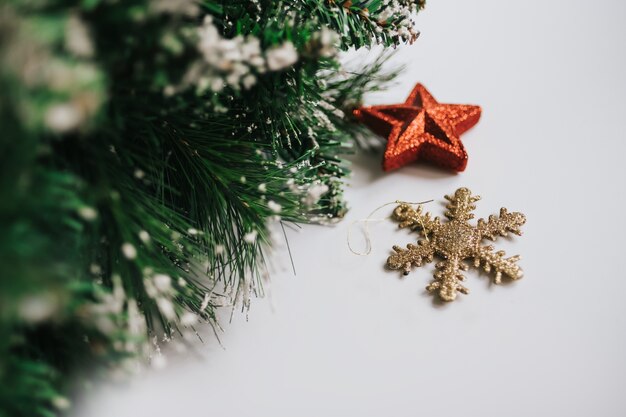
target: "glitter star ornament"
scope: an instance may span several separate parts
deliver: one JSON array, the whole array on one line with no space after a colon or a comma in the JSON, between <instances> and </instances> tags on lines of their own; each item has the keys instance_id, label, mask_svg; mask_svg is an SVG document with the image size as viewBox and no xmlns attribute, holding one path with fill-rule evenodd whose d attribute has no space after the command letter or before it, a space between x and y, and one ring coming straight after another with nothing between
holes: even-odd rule
<instances>
[{"instance_id":1,"label":"glitter star ornament","mask_svg":"<svg viewBox=\"0 0 626 417\"><path fill-rule=\"evenodd\" d=\"M400 204L394 211L394 217L399 223L400 228L410 228L419 231L424 239L418 241L418 245L408 244L406 250L394 245L395 253L388 258L387 267L402 270L406 276L413 266L420 266L426 262L432 262L434 255L441 257L442 261L437 263L434 279L426 288L429 292L437 292L443 301L454 301L458 292L468 294L469 290L460 283L465 280L463 272L469 268L462 260L473 257L475 267L482 267L487 272L495 272L494 280L496 284L500 283L503 274L513 279L522 278L522 270L517 264L519 256L505 257L504 251L495 251L493 246L481 243L485 239L495 240L499 236L506 236L510 232L521 236L520 228L527 220L522 213L515 212L509 213L506 208L501 208L499 216L490 216L488 220L479 219L476 226L469 225L469 220L474 218L472 211L477 207L473 204L481 198L473 195L467 188L459 188L453 196L444 196L449 202L445 215L449 221L443 223L438 217L432 218L430 213L423 213L421 205L414 209L407 203Z\"/></svg>"},{"instance_id":2,"label":"glitter star ornament","mask_svg":"<svg viewBox=\"0 0 626 417\"><path fill-rule=\"evenodd\" d=\"M417 84L404 104L366 107L354 110L354 116L379 135L388 137L387 147L384 155L383 166L384 171L396 169L414 161L428 161L445 168L460 172L466 168L468 156L459 136L477 123L481 114L481 107L473 105L443 104L438 103L422 84Z\"/></svg>"}]
</instances>

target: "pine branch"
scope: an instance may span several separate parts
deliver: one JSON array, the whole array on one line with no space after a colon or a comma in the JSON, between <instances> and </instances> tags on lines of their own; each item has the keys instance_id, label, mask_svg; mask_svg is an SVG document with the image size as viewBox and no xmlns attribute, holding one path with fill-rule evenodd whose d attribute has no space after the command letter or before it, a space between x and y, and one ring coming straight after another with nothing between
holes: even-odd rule
<instances>
[{"instance_id":1,"label":"pine branch","mask_svg":"<svg viewBox=\"0 0 626 417\"><path fill-rule=\"evenodd\" d=\"M0 394L0 414L50 416L68 405L64 396L74 370L91 367L101 371L132 358L158 355L148 338L169 339L177 332L185 336L196 321L214 322L217 307L261 292L264 250L270 243L269 227L273 220L327 222L342 216L347 209L342 197L342 179L350 171L341 156L350 151L361 128L352 124L349 115L365 93L382 87L396 75L382 73L383 58L355 72L344 72L335 51L380 42L390 46L414 40L413 24L405 13L422 2L399 1L400 10L378 1L334 2L318 0L177 2L145 1L72 3L64 0L46 0L35 3L9 2L0 9L0 121L8 139L0 141L0 227L0 274L13 278L0 281L0 384L11 387Z\"/></svg>"}]
</instances>

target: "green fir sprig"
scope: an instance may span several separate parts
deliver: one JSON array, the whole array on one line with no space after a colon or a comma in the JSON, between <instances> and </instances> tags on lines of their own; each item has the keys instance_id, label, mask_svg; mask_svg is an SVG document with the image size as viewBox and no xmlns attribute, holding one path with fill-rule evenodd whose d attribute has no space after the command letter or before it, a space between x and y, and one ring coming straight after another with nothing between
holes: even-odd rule
<instances>
[{"instance_id":1,"label":"green fir sprig","mask_svg":"<svg viewBox=\"0 0 626 417\"><path fill-rule=\"evenodd\" d=\"M337 52L379 43L391 47L417 38L411 15L423 6L423 1L237 0L130 0L124 1L6 0L0 8L0 258L0 416L54 416L71 405L70 393L84 388L85 369L98 373L141 367L146 357L155 366L164 362L158 345L164 340L186 343L200 323L216 324L216 308L242 303L246 307L251 294L263 292L264 252L271 244L271 225L283 222L332 222L348 210L342 196L342 180L350 171L343 155L352 151L362 130L349 116L366 92L383 88L396 74L382 72L383 57L353 73L344 70Z\"/></svg>"}]
</instances>

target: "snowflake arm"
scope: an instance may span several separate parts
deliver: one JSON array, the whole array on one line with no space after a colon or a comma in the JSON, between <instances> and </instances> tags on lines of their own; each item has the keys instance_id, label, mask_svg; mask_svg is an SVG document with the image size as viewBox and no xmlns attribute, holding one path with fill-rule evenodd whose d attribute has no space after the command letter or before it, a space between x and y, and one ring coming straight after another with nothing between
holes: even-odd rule
<instances>
[{"instance_id":1,"label":"snowflake arm","mask_svg":"<svg viewBox=\"0 0 626 417\"><path fill-rule=\"evenodd\" d=\"M418 245L410 244L407 245L407 249L403 249L398 246L393 246L393 249L396 253L390 256L387 261L387 265L392 269L402 269L404 275L408 275L413 265L419 267L425 262L431 262L434 254L434 249L429 241L418 241Z\"/></svg>"},{"instance_id":2,"label":"snowflake arm","mask_svg":"<svg viewBox=\"0 0 626 417\"><path fill-rule=\"evenodd\" d=\"M394 210L393 215L394 219L398 221L400 228L409 228L413 230L421 230L424 236L427 236L437 231L441 225L439 217L431 218L430 213L423 213L423 207L419 204L416 210L406 203L402 203Z\"/></svg>"},{"instance_id":3,"label":"snowflake arm","mask_svg":"<svg viewBox=\"0 0 626 417\"><path fill-rule=\"evenodd\" d=\"M482 238L487 238L493 240L495 240L497 236L507 236L508 232L514 233L518 236L522 234L520 227L525 223L526 219L522 213L517 212L509 213L506 208L501 208L499 217L492 215L490 215L488 221L479 218L477 228Z\"/></svg>"},{"instance_id":4,"label":"snowflake arm","mask_svg":"<svg viewBox=\"0 0 626 417\"><path fill-rule=\"evenodd\" d=\"M501 279L502 273L513 279L518 279L522 277L523 273L517 262L521 257L517 255L508 258L504 258L505 252L501 251L494 252L493 246L480 246L474 258L474 266L479 268L482 264L483 269L488 273L492 271L495 271L494 283L498 284L501 283Z\"/></svg>"},{"instance_id":5,"label":"snowflake arm","mask_svg":"<svg viewBox=\"0 0 626 417\"><path fill-rule=\"evenodd\" d=\"M453 196L446 195L445 197L450 203L446 205L447 210L444 215L451 220L456 220L461 222L465 222L475 217L472 212L476 207L474 203L480 199L480 196L476 196L472 195L470 190L466 188L459 188Z\"/></svg>"},{"instance_id":6,"label":"snowflake arm","mask_svg":"<svg viewBox=\"0 0 626 417\"><path fill-rule=\"evenodd\" d=\"M467 265L462 262L457 258L450 258L436 264L437 270L434 275L434 280L425 288L429 292L433 292L437 291L442 300L447 301L452 301L456 298L457 292L468 294L469 290L460 283L465 280L465 276L460 272L468 269Z\"/></svg>"}]
</instances>

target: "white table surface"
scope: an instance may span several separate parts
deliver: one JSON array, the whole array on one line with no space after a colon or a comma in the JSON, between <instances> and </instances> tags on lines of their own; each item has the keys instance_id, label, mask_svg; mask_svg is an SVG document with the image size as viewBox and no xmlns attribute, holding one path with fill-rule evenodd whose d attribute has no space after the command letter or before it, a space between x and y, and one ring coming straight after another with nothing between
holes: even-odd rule
<instances>
[{"instance_id":1,"label":"white table surface","mask_svg":"<svg viewBox=\"0 0 626 417\"><path fill-rule=\"evenodd\" d=\"M285 248L276 249L269 296L253 300L248 316L236 312L230 324L225 313L222 347L211 337L197 349L202 358L191 355L173 358L165 370L146 372L130 383L101 387L78 405L77 416L234 416L238 417L325 416L626 416L626 290L625 237L626 171L626 1L540 0L523 1L486 0L431 0L417 21L422 35L416 44L401 51L394 60L409 63L409 69L392 89L368 100L370 104L401 103L416 81L423 82L440 102L480 104L484 112L478 125L462 137L470 156L466 172L456 175L418 164L390 173L381 173L379 156L358 157L346 196L353 208L343 222L333 227L306 226L299 232L288 231L297 273L294 278ZM374 248L370 256L353 256L345 245L349 223L363 218L378 205L398 199L413 201L436 199L427 209L442 216L442 196L464 185L483 197L476 210L477 218L495 214L503 206L528 215L523 236L497 242L509 255L521 254L525 277L509 285L493 286L487 275L472 268L467 274L471 294L446 305L437 304L423 289L432 276L433 264L421 267L405 278L383 268L392 245L410 243L416 236L387 221L371 225ZM389 206L375 217L390 215Z\"/></svg>"}]
</instances>

